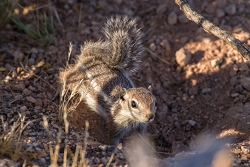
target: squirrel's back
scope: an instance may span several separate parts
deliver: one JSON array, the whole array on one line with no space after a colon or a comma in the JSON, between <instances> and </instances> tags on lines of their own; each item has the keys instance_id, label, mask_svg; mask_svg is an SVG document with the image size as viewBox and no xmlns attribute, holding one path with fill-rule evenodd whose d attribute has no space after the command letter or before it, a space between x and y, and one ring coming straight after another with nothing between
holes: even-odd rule
<instances>
[{"instance_id":1,"label":"squirrel's back","mask_svg":"<svg viewBox=\"0 0 250 167\"><path fill-rule=\"evenodd\" d=\"M106 23L103 29L103 32L106 38L105 41L94 42L87 42L82 48L82 52L88 52L92 56L101 61L108 67L112 69L125 70L130 74L134 72L139 68L141 60L141 56L143 51L142 40L142 34L139 28L137 28L136 19L128 19L128 17L121 17L117 16L115 17L111 17Z\"/></svg>"}]
</instances>

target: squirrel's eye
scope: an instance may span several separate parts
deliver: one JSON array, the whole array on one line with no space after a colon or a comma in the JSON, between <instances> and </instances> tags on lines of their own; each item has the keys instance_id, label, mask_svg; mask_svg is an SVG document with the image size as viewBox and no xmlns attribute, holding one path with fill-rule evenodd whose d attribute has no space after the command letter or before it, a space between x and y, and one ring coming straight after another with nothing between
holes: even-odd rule
<instances>
[{"instance_id":1,"label":"squirrel's eye","mask_svg":"<svg viewBox=\"0 0 250 167\"><path fill-rule=\"evenodd\" d=\"M155 107L157 107L158 103L157 105L157 101L155 101Z\"/></svg>"},{"instance_id":2,"label":"squirrel's eye","mask_svg":"<svg viewBox=\"0 0 250 167\"><path fill-rule=\"evenodd\" d=\"M132 108L136 108L137 106L136 102L133 100L132 100L131 104Z\"/></svg>"}]
</instances>

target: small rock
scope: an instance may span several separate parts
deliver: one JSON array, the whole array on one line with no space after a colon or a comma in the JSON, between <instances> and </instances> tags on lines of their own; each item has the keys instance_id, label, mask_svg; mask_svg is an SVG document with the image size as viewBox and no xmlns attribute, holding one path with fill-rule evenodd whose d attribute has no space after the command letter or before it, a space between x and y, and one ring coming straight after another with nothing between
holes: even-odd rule
<instances>
[{"instance_id":1,"label":"small rock","mask_svg":"<svg viewBox=\"0 0 250 167\"><path fill-rule=\"evenodd\" d=\"M234 86L239 83L238 78L239 77L235 76L231 78L230 81L230 85L233 86Z\"/></svg>"},{"instance_id":2,"label":"small rock","mask_svg":"<svg viewBox=\"0 0 250 167\"><path fill-rule=\"evenodd\" d=\"M191 126L195 126L196 122L192 120L188 120L188 122Z\"/></svg>"},{"instance_id":3,"label":"small rock","mask_svg":"<svg viewBox=\"0 0 250 167\"><path fill-rule=\"evenodd\" d=\"M180 38L180 42L183 43L185 43L190 39L186 36L184 36Z\"/></svg>"},{"instance_id":4,"label":"small rock","mask_svg":"<svg viewBox=\"0 0 250 167\"><path fill-rule=\"evenodd\" d=\"M38 106L42 107L43 105L43 101L41 99L37 98L35 104L37 106Z\"/></svg>"},{"instance_id":5,"label":"small rock","mask_svg":"<svg viewBox=\"0 0 250 167\"><path fill-rule=\"evenodd\" d=\"M27 98L26 96L27 101L32 102L30 103L35 103L36 102L36 98L35 100L32 96L28 96Z\"/></svg>"},{"instance_id":6,"label":"small rock","mask_svg":"<svg viewBox=\"0 0 250 167\"><path fill-rule=\"evenodd\" d=\"M215 12L216 17L220 18L224 16L225 16L225 12L221 9L217 9Z\"/></svg>"},{"instance_id":7,"label":"small rock","mask_svg":"<svg viewBox=\"0 0 250 167\"><path fill-rule=\"evenodd\" d=\"M106 157L102 157L101 160L101 162L105 165L106 165L108 161Z\"/></svg>"},{"instance_id":8,"label":"small rock","mask_svg":"<svg viewBox=\"0 0 250 167\"><path fill-rule=\"evenodd\" d=\"M160 44L163 48L165 48L169 53L171 50L171 48L168 40L166 39L165 39L161 41Z\"/></svg>"},{"instance_id":9,"label":"small rock","mask_svg":"<svg viewBox=\"0 0 250 167\"><path fill-rule=\"evenodd\" d=\"M121 5L123 0L114 0L114 1L117 5Z\"/></svg>"},{"instance_id":10,"label":"small rock","mask_svg":"<svg viewBox=\"0 0 250 167\"><path fill-rule=\"evenodd\" d=\"M34 54L38 54L38 52L39 52L37 48L33 48L29 51Z\"/></svg>"},{"instance_id":11,"label":"small rock","mask_svg":"<svg viewBox=\"0 0 250 167\"><path fill-rule=\"evenodd\" d=\"M177 14L175 12L171 12L168 16L168 23L171 25L173 25L177 23Z\"/></svg>"},{"instance_id":12,"label":"small rock","mask_svg":"<svg viewBox=\"0 0 250 167\"><path fill-rule=\"evenodd\" d=\"M231 97L235 97L239 96L239 93L233 93L232 92Z\"/></svg>"},{"instance_id":13,"label":"small rock","mask_svg":"<svg viewBox=\"0 0 250 167\"><path fill-rule=\"evenodd\" d=\"M32 92L28 89L25 88L22 92L23 95L26 96L30 95Z\"/></svg>"},{"instance_id":14,"label":"small rock","mask_svg":"<svg viewBox=\"0 0 250 167\"><path fill-rule=\"evenodd\" d=\"M14 70L16 68L12 66L8 63L6 64L5 65L5 69L8 71Z\"/></svg>"},{"instance_id":15,"label":"small rock","mask_svg":"<svg viewBox=\"0 0 250 167\"><path fill-rule=\"evenodd\" d=\"M171 116L167 116L167 120L172 124L174 121L172 117Z\"/></svg>"},{"instance_id":16,"label":"small rock","mask_svg":"<svg viewBox=\"0 0 250 167\"><path fill-rule=\"evenodd\" d=\"M15 61L19 60L24 56L23 52L19 51L21 50L16 50L13 54Z\"/></svg>"},{"instance_id":17,"label":"small rock","mask_svg":"<svg viewBox=\"0 0 250 167\"><path fill-rule=\"evenodd\" d=\"M190 124L187 124L185 128L185 130L190 131L191 129L191 128Z\"/></svg>"},{"instance_id":18,"label":"small rock","mask_svg":"<svg viewBox=\"0 0 250 167\"><path fill-rule=\"evenodd\" d=\"M163 14L166 10L166 5L159 5L156 10L156 13L159 15Z\"/></svg>"},{"instance_id":19,"label":"small rock","mask_svg":"<svg viewBox=\"0 0 250 167\"><path fill-rule=\"evenodd\" d=\"M182 15L178 16L178 21L183 24L185 24L189 22L189 20L186 16L185 14L180 14Z\"/></svg>"},{"instance_id":20,"label":"small rock","mask_svg":"<svg viewBox=\"0 0 250 167\"><path fill-rule=\"evenodd\" d=\"M240 83L243 87L249 91L250 91L250 78L246 77L244 77L240 79Z\"/></svg>"},{"instance_id":21,"label":"small rock","mask_svg":"<svg viewBox=\"0 0 250 167\"><path fill-rule=\"evenodd\" d=\"M22 99L24 97L20 94L18 95L17 95L13 98L18 99Z\"/></svg>"},{"instance_id":22,"label":"small rock","mask_svg":"<svg viewBox=\"0 0 250 167\"><path fill-rule=\"evenodd\" d=\"M44 164L46 163L46 159L44 158L40 158L39 161Z\"/></svg>"},{"instance_id":23,"label":"small rock","mask_svg":"<svg viewBox=\"0 0 250 167\"><path fill-rule=\"evenodd\" d=\"M176 59L177 63L181 66L184 66L190 63L191 59L191 55L189 51L187 49L183 48L179 49L175 54Z\"/></svg>"},{"instance_id":24,"label":"small rock","mask_svg":"<svg viewBox=\"0 0 250 167\"><path fill-rule=\"evenodd\" d=\"M36 136L37 134L37 132L30 132L29 135L32 136Z\"/></svg>"},{"instance_id":25,"label":"small rock","mask_svg":"<svg viewBox=\"0 0 250 167\"><path fill-rule=\"evenodd\" d=\"M211 92L211 88L203 88L201 92L202 92L202 94L208 93Z\"/></svg>"},{"instance_id":26,"label":"small rock","mask_svg":"<svg viewBox=\"0 0 250 167\"><path fill-rule=\"evenodd\" d=\"M28 61L28 65L31 66L35 64L35 60L32 58L31 57Z\"/></svg>"},{"instance_id":27,"label":"small rock","mask_svg":"<svg viewBox=\"0 0 250 167\"><path fill-rule=\"evenodd\" d=\"M20 112L24 112L27 111L27 107L26 106L22 106L21 108L20 106Z\"/></svg>"},{"instance_id":28,"label":"small rock","mask_svg":"<svg viewBox=\"0 0 250 167\"><path fill-rule=\"evenodd\" d=\"M189 95L197 95L198 93L198 87L195 86L188 89L190 90L188 91Z\"/></svg>"},{"instance_id":29,"label":"small rock","mask_svg":"<svg viewBox=\"0 0 250 167\"><path fill-rule=\"evenodd\" d=\"M210 14L214 13L215 6L210 4L205 8L205 11L209 14Z\"/></svg>"},{"instance_id":30,"label":"small rock","mask_svg":"<svg viewBox=\"0 0 250 167\"><path fill-rule=\"evenodd\" d=\"M11 89L14 91L23 91L21 90L25 89L25 85L23 83L19 83L15 85L12 85Z\"/></svg>"},{"instance_id":31,"label":"small rock","mask_svg":"<svg viewBox=\"0 0 250 167\"><path fill-rule=\"evenodd\" d=\"M96 158L93 159L95 160L93 160L95 164L100 164L101 161L100 160L97 156Z\"/></svg>"},{"instance_id":32,"label":"small rock","mask_svg":"<svg viewBox=\"0 0 250 167\"><path fill-rule=\"evenodd\" d=\"M225 12L230 15L234 15L236 12L236 8L235 4L231 4L225 7Z\"/></svg>"},{"instance_id":33,"label":"small rock","mask_svg":"<svg viewBox=\"0 0 250 167\"><path fill-rule=\"evenodd\" d=\"M155 43L151 43L149 47L149 48L151 51L155 51L156 50L156 46Z\"/></svg>"}]
</instances>

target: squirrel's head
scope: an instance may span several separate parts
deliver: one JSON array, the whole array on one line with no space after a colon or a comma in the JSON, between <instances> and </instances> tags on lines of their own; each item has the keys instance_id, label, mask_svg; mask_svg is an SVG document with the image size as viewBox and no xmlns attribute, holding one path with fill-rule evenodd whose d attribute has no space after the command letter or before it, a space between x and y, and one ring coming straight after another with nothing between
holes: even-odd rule
<instances>
[{"instance_id":1,"label":"squirrel's head","mask_svg":"<svg viewBox=\"0 0 250 167\"><path fill-rule=\"evenodd\" d=\"M143 123L148 123L154 120L156 109L156 99L152 93L151 91L151 87L148 88L148 89L140 87L138 88L134 88L126 89L124 88L121 94L119 101L121 109L119 115L121 115L126 118L127 118L132 121Z\"/></svg>"}]
</instances>

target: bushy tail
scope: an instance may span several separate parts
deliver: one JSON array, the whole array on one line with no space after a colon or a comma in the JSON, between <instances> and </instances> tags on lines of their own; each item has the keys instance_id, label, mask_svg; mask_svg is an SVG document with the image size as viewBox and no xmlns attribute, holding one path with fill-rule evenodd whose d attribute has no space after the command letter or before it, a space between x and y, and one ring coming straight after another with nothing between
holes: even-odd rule
<instances>
[{"instance_id":1,"label":"bushy tail","mask_svg":"<svg viewBox=\"0 0 250 167\"><path fill-rule=\"evenodd\" d=\"M137 70L140 64L141 60L141 55L143 51L142 40L142 34L139 28L137 28L136 20L134 19L128 19L128 17L123 17L115 16L117 17L112 17L108 20L107 21L103 30L103 32L106 37L106 42L110 44L109 45L110 55L104 56L101 58L108 66L112 68L123 69L129 72L133 72Z\"/></svg>"}]
</instances>

